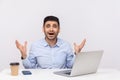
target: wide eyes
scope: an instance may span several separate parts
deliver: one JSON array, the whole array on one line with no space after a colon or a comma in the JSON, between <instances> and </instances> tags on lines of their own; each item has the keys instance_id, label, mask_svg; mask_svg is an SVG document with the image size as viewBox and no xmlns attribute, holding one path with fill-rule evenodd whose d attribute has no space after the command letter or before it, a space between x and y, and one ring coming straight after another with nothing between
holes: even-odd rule
<instances>
[{"instance_id":1,"label":"wide eyes","mask_svg":"<svg viewBox=\"0 0 120 80\"><path fill-rule=\"evenodd\" d=\"M50 28L50 24L48 24L47 23L46 28Z\"/></svg>"},{"instance_id":2,"label":"wide eyes","mask_svg":"<svg viewBox=\"0 0 120 80\"><path fill-rule=\"evenodd\" d=\"M55 28L59 27L55 24L53 24L53 27Z\"/></svg>"},{"instance_id":3,"label":"wide eyes","mask_svg":"<svg viewBox=\"0 0 120 80\"><path fill-rule=\"evenodd\" d=\"M57 28L59 26L55 24L52 25L48 24L47 23L46 28L54 27L52 28Z\"/></svg>"}]
</instances>

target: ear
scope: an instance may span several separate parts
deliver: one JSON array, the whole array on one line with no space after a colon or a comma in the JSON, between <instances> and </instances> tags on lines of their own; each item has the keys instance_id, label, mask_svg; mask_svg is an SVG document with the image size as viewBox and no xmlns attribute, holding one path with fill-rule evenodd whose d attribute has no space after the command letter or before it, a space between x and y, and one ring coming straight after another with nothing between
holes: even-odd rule
<instances>
[{"instance_id":1,"label":"ear","mask_svg":"<svg viewBox=\"0 0 120 80\"><path fill-rule=\"evenodd\" d=\"M42 28L42 32L44 32L44 25Z\"/></svg>"},{"instance_id":2,"label":"ear","mask_svg":"<svg viewBox=\"0 0 120 80\"><path fill-rule=\"evenodd\" d=\"M58 32L60 33L60 28Z\"/></svg>"},{"instance_id":3,"label":"ear","mask_svg":"<svg viewBox=\"0 0 120 80\"><path fill-rule=\"evenodd\" d=\"M60 33L60 27L59 25L59 29L58 33Z\"/></svg>"}]
</instances>

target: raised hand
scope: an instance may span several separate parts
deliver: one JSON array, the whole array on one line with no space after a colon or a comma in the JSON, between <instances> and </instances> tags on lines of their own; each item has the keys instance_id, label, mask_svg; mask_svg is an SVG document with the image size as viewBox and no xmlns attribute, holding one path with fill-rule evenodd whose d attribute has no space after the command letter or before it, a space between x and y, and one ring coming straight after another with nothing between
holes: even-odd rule
<instances>
[{"instance_id":1,"label":"raised hand","mask_svg":"<svg viewBox=\"0 0 120 80\"><path fill-rule=\"evenodd\" d=\"M20 44L16 39L15 44L16 42L16 47L18 48L21 53L21 56L25 59L27 56L27 41L24 42L24 45Z\"/></svg>"},{"instance_id":2,"label":"raised hand","mask_svg":"<svg viewBox=\"0 0 120 80\"><path fill-rule=\"evenodd\" d=\"M80 52L84 46L86 41L86 39L85 39L80 43L82 44L78 45L75 43L74 44L74 49L76 54Z\"/></svg>"}]
</instances>

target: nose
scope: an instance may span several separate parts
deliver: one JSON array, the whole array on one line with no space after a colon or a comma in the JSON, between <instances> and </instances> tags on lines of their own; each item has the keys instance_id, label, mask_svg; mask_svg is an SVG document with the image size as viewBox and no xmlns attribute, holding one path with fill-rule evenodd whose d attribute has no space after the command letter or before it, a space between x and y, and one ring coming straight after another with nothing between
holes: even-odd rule
<instances>
[{"instance_id":1,"label":"nose","mask_svg":"<svg viewBox=\"0 0 120 80\"><path fill-rule=\"evenodd\" d=\"M53 31L53 27L51 25L50 30L51 31Z\"/></svg>"}]
</instances>

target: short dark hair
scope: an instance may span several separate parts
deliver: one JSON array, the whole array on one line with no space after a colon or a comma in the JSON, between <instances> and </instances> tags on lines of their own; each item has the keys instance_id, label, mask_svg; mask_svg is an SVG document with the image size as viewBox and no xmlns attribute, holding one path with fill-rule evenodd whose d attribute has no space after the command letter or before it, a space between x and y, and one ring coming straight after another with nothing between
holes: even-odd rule
<instances>
[{"instance_id":1,"label":"short dark hair","mask_svg":"<svg viewBox=\"0 0 120 80\"><path fill-rule=\"evenodd\" d=\"M56 21L60 27L60 25L59 20L60 19L55 16L48 16L44 18L44 23L43 24L44 26L46 22L49 21Z\"/></svg>"}]
</instances>

